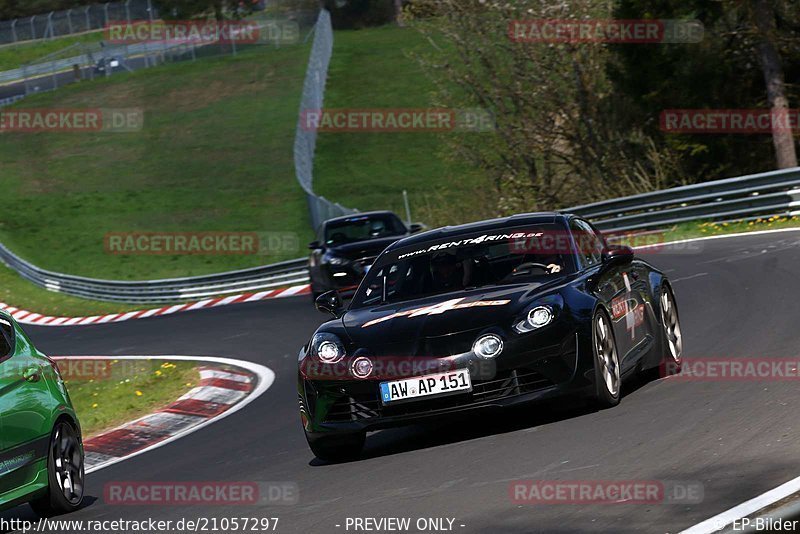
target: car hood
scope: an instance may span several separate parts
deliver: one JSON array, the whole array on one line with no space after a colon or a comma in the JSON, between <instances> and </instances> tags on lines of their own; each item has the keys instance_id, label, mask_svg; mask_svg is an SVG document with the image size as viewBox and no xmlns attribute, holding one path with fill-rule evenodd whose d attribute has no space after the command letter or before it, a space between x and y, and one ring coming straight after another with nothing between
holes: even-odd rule
<instances>
[{"instance_id":1,"label":"car hood","mask_svg":"<svg viewBox=\"0 0 800 534\"><path fill-rule=\"evenodd\" d=\"M453 354L464 350L463 338L472 340L472 333L496 326L504 330L510 326L514 318L545 288L543 284L524 284L462 291L413 301L348 311L341 319L349 337L355 346L377 354L407 355L421 353L446 353Z\"/></svg>"},{"instance_id":2,"label":"car hood","mask_svg":"<svg viewBox=\"0 0 800 534\"><path fill-rule=\"evenodd\" d=\"M338 257L354 260L366 257L373 257L379 254L390 245L405 236L394 236L351 243L328 247L329 252Z\"/></svg>"}]
</instances>

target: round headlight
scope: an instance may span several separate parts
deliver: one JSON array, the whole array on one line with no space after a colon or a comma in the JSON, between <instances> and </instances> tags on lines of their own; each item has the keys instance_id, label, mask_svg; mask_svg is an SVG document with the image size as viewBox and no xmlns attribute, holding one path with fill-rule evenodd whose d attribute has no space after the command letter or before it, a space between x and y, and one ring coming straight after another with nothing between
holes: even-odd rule
<instances>
[{"instance_id":1,"label":"round headlight","mask_svg":"<svg viewBox=\"0 0 800 534\"><path fill-rule=\"evenodd\" d=\"M533 309L528 313L527 321L532 328L539 328L550 323L553 317L552 311L546 307L541 306Z\"/></svg>"},{"instance_id":2,"label":"round headlight","mask_svg":"<svg viewBox=\"0 0 800 534\"><path fill-rule=\"evenodd\" d=\"M479 358L489 359L497 356L503 351L503 340L496 335L492 334L488 334L480 337L475 342L473 346L473 351Z\"/></svg>"},{"instance_id":3,"label":"round headlight","mask_svg":"<svg viewBox=\"0 0 800 534\"><path fill-rule=\"evenodd\" d=\"M366 378L372 373L373 369L373 364L369 358L361 356L355 359L351 364L351 371L353 375L357 378Z\"/></svg>"},{"instance_id":4,"label":"round headlight","mask_svg":"<svg viewBox=\"0 0 800 534\"><path fill-rule=\"evenodd\" d=\"M328 363L337 363L343 356L343 354L339 347L335 342L328 340L321 342L317 348L317 353L321 361Z\"/></svg>"}]
</instances>

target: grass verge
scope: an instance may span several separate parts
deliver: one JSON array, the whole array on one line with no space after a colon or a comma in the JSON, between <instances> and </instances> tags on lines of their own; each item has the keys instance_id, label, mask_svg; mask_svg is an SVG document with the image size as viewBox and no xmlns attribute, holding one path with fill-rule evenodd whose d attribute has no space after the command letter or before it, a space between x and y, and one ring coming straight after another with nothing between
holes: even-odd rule
<instances>
[{"instance_id":1,"label":"grass verge","mask_svg":"<svg viewBox=\"0 0 800 534\"><path fill-rule=\"evenodd\" d=\"M800 227L800 218L793 216L773 216L740 221L728 222L698 221L687 222L668 228L654 231L657 237L653 239L652 243L670 242L688 239L731 234L787 228ZM644 233L641 238L633 238L632 244L648 244L648 237Z\"/></svg>"},{"instance_id":2,"label":"grass verge","mask_svg":"<svg viewBox=\"0 0 800 534\"><path fill-rule=\"evenodd\" d=\"M17 108L141 108L144 112L144 129L133 133L75 132L4 133L0 151L1 181L7 206L0 215L0 241L26 259L43 268L85 276L129 280L205 274L266 264L299 256L305 251L299 246L310 238L304 196L294 177L292 146L308 48L298 46L280 49L259 46L241 52L235 57L211 58L116 75L108 79L70 85L58 91L31 97L17 104ZM169 255L111 254L106 251L104 238L108 232L255 232L278 237L276 244L253 254Z\"/></svg>"},{"instance_id":3,"label":"grass verge","mask_svg":"<svg viewBox=\"0 0 800 534\"><path fill-rule=\"evenodd\" d=\"M15 69L27 63L34 61L78 43L95 43L104 39L104 29L81 34L57 38L50 40L41 40L0 46L0 71ZM79 50L73 55L81 55Z\"/></svg>"},{"instance_id":4,"label":"grass verge","mask_svg":"<svg viewBox=\"0 0 800 534\"><path fill-rule=\"evenodd\" d=\"M81 422L84 436L88 437L148 414L173 402L196 385L199 381L199 375L194 362L153 360L106 360L90 369L93 379L76 372L71 376L70 367L65 361L60 364L76 412Z\"/></svg>"},{"instance_id":5,"label":"grass verge","mask_svg":"<svg viewBox=\"0 0 800 534\"><path fill-rule=\"evenodd\" d=\"M413 131L401 133L364 132L350 133L323 132L319 134L315 164L315 191L329 199L360 210L391 209L405 218L402 191L408 190L413 220L425 222L432 227L476 220L492 216L485 206L493 206L495 202L485 202L486 181L480 173L463 162L451 160L445 147L446 136L454 134ZM433 100L434 87L413 55L425 50L430 44L414 29L388 26L354 31L340 31L336 33L325 99L325 109L349 108L364 109L437 108Z\"/></svg>"}]
</instances>

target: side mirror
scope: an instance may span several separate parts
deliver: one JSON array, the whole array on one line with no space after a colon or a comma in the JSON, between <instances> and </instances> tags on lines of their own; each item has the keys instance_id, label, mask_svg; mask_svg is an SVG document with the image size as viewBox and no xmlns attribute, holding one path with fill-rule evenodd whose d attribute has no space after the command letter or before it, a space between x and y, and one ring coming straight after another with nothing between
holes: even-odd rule
<instances>
[{"instance_id":1,"label":"side mirror","mask_svg":"<svg viewBox=\"0 0 800 534\"><path fill-rule=\"evenodd\" d=\"M623 264L630 263L634 258L634 253L633 249L627 246L618 246L612 245L605 249L602 254L602 259L603 263L608 265L617 264Z\"/></svg>"},{"instance_id":2,"label":"side mirror","mask_svg":"<svg viewBox=\"0 0 800 534\"><path fill-rule=\"evenodd\" d=\"M424 224L420 223L412 223L409 227L409 232L412 234L417 233L425 229L426 227Z\"/></svg>"},{"instance_id":3,"label":"side mirror","mask_svg":"<svg viewBox=\"0 0 800 534\"><path fill-rule=\"evenodd\" d=\"M308 248L311 250L315 250L321 248L320 245L319 241L314 241L310 243L309 242Z\"/></svg>"},{"instance_id":4,"label":"side mirror","mask_svg":"<svg viewBox=\"0 0 800 534\"><path fill-rule=\"evenodd\" d=\"M342 314L343 305L340 297L337 291L333 290L324 293L317 297L315 301L315 305L318 311L332 314L335 318L339 318Z\"/></svg>"}]
</instances>

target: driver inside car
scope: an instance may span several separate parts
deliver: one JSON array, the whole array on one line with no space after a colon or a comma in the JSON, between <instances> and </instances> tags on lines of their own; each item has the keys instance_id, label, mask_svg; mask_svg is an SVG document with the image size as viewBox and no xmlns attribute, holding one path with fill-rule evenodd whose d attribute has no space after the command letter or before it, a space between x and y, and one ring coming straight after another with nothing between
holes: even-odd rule
<instances>
[{"instance_id":1,"label":"driver inside car","mask_svg":"<svg viewBox=\"0 0 800 534\"><path fill-rule=\"evenodd\" d=\"M551 255L543 257L537 257L535 262L526 261L516 266L511 273L511 277L530 274L532 268L541 269L545 274L550 275L560 273L563 269L559 255Z\"/></svg>"},{"instance_id":2,"label":"driver inside car","mask_svg":"<svg viewBox=\"0 0 800 534\"><path fill-rule=\"evenodd\" d=\"M464 280L465 274L462 263L453 254L442 254L432 257L431 262L432 288L436 292L445 291L460 290L465 288L465 284Z\"/></svg>"}]
</instances>

